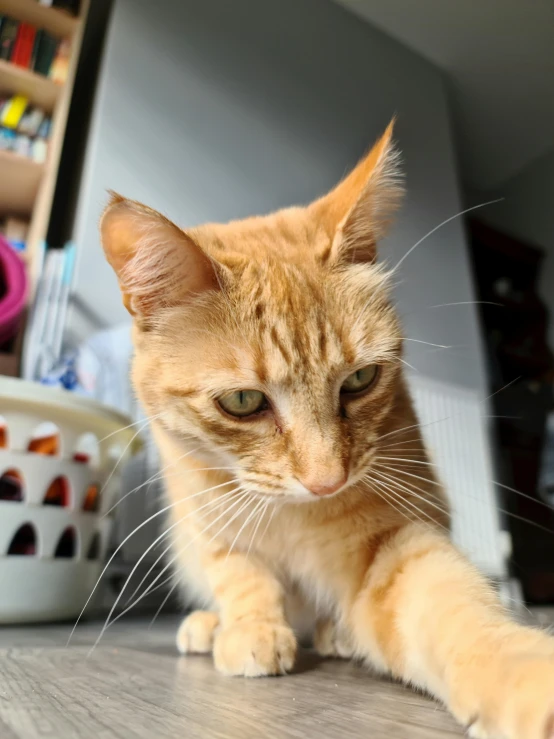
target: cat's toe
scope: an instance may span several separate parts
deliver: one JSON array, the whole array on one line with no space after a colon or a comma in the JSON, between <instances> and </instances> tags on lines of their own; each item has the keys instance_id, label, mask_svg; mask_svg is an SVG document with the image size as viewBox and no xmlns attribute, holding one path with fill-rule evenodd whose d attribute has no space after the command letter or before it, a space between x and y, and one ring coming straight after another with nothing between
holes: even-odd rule
<instances>
[{"instance_id":1,"label":"cat's toe","mask_svg":"<svg viewBox=\"0 0 554 739\"><path fill-rule=\"evenodd\" d=\"M224 675L253 677L284 674L293 668L297 647L296 639L290 627L285 625L259 621L252 622L237 624L224 629L217 634L214 643L214 659L217 669Z\"/></svg>"},{"instance_id":2,"label":"cat's toe","mask_svg":"<svg viewBox=\"0 0 554 739\"><path fill-rule=\"evenodd\" d=\"M325 619L317 622L314 636L314 647L320 656L328 658L336 658L349 659L353 656L354 650L346 633L333 621L329 619Z\"/></svg>"},{"instance_id":3,"label":"cat's toe","mask_svg":"<svg viewBox=\"0 0 554 739\"><path fill-rule=\"evenodd\" d=\"M216 613L205 611L195 611L185 618L178 631L176 640L178 649L181 654L194 653L199 654L203 654L212 652L215 632L219 625L219 617Z\"/></svg>"}]
</instances>

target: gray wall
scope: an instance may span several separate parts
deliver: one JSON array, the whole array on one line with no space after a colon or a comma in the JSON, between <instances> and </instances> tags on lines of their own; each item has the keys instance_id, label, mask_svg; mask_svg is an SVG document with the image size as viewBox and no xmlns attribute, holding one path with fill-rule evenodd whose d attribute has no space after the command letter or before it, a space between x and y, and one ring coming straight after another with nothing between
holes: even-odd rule
<instances>
[{"instance_id":1,"label":"gray wall","mask_svg":"<svg viewBox=\"0 0 554 739\"><path fill-rule=\"evenodd\" d=\"M183 225L239 217L313 199L335 183L383 128L393 113L398 113L397 135L404 154L409 195L404 210L380 253L393 265L418 239L444 219L461 210L443 80L437 68L328 0L130 0L116 0L95 110L74 235L79 251L77 290L110 324L126 319L113 276L101 257L96 224L108 187L160 209ZM430 237L403 263L397 294L409 338L457 346L442 351L417 343L408 344L408 360L425 375L475 388L484 387L484 373L476 313L473 306L429 307L439 304L474 300L474 296L462 225L458 219Z\"/></svg>"},{"instance_id":2,"label":"gray wall","mask_svg":"<svg viewBox=\"0 0 554 739\"><path fill-rule=\"evenodd\" d=\"M504 185L495 195L505 197L504 201L488 211L484 219L492 225L508 234L537 245L545 250L546 256L543 266L539 287L542 298L550 312L549 332L548 336L550 347L554 350L554 149L546 155L536 160Z\"/></svg>"}]
</instances>

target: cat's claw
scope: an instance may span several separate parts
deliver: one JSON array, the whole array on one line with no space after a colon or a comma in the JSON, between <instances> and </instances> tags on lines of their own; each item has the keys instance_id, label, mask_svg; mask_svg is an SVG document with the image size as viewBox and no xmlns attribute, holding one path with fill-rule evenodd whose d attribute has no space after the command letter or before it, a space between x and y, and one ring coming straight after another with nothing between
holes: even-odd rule
<instances>
[{"instance_id":1,"label":"cat's claw","mask_svg":"<svg viewBox=\"0 0 554 739\"><path fill-rule=\"evenodd\" d=\"M178 631L176 640L178 649L181 654L203 654L212 652L213 644L215 633L219 625L219 616L215 613L207 611L195 611L184 619Z\"/></svg>"},{"instance_id":2,"label":"cat's claw","mask_svg":"<svg viewBox=\"0 0 554 739\"><path fill-rule=\"evenodd\" d=\"M214 659L217 670L226 675L252 677L284 674L293 668L297 649L296 639L292 630L287 625L262 621L250 621L233 625L222 630L216 635L214 643Z\"/></svg>"}]
</instances>

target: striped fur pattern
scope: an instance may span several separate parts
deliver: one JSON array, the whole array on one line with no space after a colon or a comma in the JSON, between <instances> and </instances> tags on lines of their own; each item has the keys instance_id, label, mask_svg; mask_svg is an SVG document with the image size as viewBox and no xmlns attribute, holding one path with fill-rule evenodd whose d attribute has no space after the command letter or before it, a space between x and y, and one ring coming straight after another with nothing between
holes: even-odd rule
<instances>
[{"instance_id":1,"label":"striped fur pattern","mask_svg":"<svg viewBox=\"0 0 554 739\"><path fill-rule=\"evenodd\" d=\"M187 617L178 633L181 652L212 652L216 666L224 674L251 676L285 673L293 667L298 639L293 628L297 617L313 622L315 645L325 656L361 658L377 669L425 689L444 701L473 737L492 739L551 739L554 735L554 638L511 622L487 583L448 541L448 502L426 454L402 372L402 332L390 298L387 272L376 263L376 245L400 199L401 185L391 125L369 153L333 191L308 206L225 224L209 224L184 231L144 205L113 195L100 225L105 252L119 279L125 304L134 318L135 355L133 385L149 415L163 462L169 512L166 555L186 596L200 608ZM217 402L222 395L241 390L261 391L269 404L253 417L239 418L226 414ZM369 365L377 365L376 379L366 392L348 397L339 391L347 376ZM332 495L313 494L331 479L343 481Z\"/></svg>"}]
</instances>

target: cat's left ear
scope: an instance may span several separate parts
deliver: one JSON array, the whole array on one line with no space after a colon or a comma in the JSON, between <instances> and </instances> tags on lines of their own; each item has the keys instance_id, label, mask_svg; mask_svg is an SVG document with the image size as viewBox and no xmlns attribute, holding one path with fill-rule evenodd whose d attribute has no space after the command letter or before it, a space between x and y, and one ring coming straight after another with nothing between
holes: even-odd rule
<instances>
[{"instance_id":1,"label":"cat's left ear","mask_svg":"<svg viewBox=\"0 0 554 739\"><path fill-rule=\"evenodd\" d=\"M328 264L373 263L377 255L377 243L385 234L393 214L400 204L403 193L403 178L399 166L399 154L393 143L394 118L368 153L345 178L329 193L311 205L320 223L328 230L332 246L322 255Z\"/></svg>"},{"instance_id":2,"label":"cat's left ear","mask_svg":"<svg viewBox=\"0 0 554 739\"><path fill-rule=\"evenodd\" d=\"M118 278L124 305L140 326L146 327L161 309L185 304L206 291L218 289L219 285L214 263L192 237L158 212L141 204L112 193L111 199L103 214L100 225L102 244L107 258Z\"/></svg>"}]
</instances>

